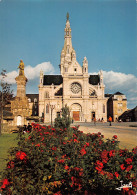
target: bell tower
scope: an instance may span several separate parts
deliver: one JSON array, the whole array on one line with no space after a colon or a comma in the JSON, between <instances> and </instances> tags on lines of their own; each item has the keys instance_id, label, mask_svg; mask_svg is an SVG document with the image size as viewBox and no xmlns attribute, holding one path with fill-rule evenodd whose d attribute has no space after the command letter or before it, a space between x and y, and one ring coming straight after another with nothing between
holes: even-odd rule
<instances>
[{"instance_id":1,"label":"bell tower","mask_svg":"<svg viewBox=\"0 0 137 195\"><path fill-rule=\"evenodd\" d=\"M63 75L63 74L68 72L69 64L71 63L72 59L72 50L73 50L72 46L72 42L71 29L69 19L69 13L67 13L66 19L66 23L64 31L65 35L64 33L64 46L61 53L60 71L62 75Z\"/></svg>"}]
</instances>

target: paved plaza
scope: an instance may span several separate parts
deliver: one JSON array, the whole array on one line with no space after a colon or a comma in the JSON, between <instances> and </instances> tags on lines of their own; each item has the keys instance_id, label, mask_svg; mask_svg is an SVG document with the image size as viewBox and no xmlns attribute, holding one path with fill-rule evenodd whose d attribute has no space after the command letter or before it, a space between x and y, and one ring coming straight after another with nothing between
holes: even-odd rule
<instances>
[{"instance_id":1,"label":"paved plaza","mask_svg":"<svg viewBox=\"0 0 137 195\"><path fill-rule=\"evenodd\" d=\"M94 123L95 122L87 123L76 123L76 122L72 125L80 125L79 130L83 131L85 133L96 133L101 132L102 135L104 135L105 139L110 138L110 139L114 136L112 135L117 135L120 142L120 148L126 148L130 150L132 150L136 145L137 147L137 122L130 122L112 123L112 127L111 125L110 127L108 122L104 123L100 122L97 122L95 126Z\"/></svg>"}]
</instances>

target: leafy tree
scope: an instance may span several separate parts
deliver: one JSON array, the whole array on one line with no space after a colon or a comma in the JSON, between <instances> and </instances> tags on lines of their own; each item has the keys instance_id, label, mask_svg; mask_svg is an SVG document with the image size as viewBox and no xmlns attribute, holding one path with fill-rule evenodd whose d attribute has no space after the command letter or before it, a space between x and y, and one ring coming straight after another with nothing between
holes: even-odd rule
<instances>
[{"instance_id":1,"label":"leafy tree","mask_svg":"<svg viewBox=\"0 0 137 195\"><path fill-rule=\"evenodd\" d=\"M61 129L69 128L71 123L70 113L69 108L66 104L62 109L62 113L60 117L59 115L55 120L55 127L58 128L63 128Z\"/></svg>"},{"instance_id":2,"label":"leafy tree","mask_svg":"<svg viewBox=\"0 0 137 195\"><path fill-rule=\"evenodd\" d=\"M7 105L10 101L13 96L13 91L11 89L11 85L6 82L5 79L7 75L6 74L6 70L2 70L2 72L0 74L0 133L1 135L3 120L3 111L5 107L5 105Z\"/></svg>"}]
</instances>

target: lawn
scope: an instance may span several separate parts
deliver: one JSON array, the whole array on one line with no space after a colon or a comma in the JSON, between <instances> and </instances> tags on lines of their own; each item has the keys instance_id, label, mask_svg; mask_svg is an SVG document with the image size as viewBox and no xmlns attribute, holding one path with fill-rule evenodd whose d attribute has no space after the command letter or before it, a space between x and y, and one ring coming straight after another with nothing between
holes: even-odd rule
<instances>
[{"instance_id":1,"label":"lawn","mask_svg":"<svg viewBox=\"0 0 137 195\"><path fill-rule=\"evenodd\" d=\"M0 172L4 169L6 165L6 159L5 161L6 157L7 159L8 153L9 148L14 147L17 145L17 139L16 141L17 134L15 133L11 133L13 134L2 134L0 137Z\"/></svg>"}]
</instances>

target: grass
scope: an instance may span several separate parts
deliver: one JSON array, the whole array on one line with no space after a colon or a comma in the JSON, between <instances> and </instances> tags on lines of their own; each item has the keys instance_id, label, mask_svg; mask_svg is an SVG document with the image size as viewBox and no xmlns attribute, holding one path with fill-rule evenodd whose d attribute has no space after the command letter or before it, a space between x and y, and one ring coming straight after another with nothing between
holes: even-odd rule
<instances>
[{"instance_id":1,"label":"grass","mask_svg":"<svg viewBox=\"0 0 137 195\"><path fill-rule=\"evenodd\" d=\"M0 171L1 173L6 166L6 160L8 156L8 150L12 147L18 146L17 145L17 139L16 141L17 134L13 133L11 134L2 134L0 137Z\"/></svg>"}]
</instances>

